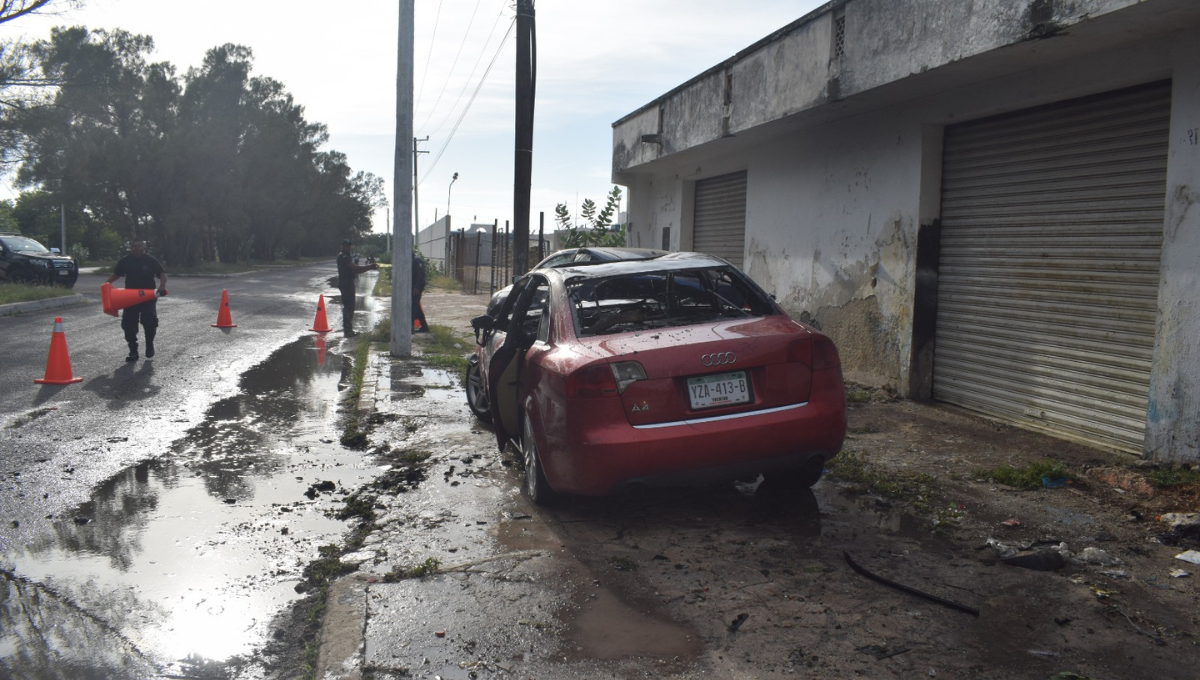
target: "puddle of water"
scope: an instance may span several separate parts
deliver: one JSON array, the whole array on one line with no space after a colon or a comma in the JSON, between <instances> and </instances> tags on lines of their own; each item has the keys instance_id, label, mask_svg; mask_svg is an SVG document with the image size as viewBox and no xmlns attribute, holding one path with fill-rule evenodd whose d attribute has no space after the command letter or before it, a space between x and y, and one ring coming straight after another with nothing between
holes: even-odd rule
<instances>
[{"instance_id":1,"label":"puddle of water","mask_svg":"<svg viewBox=\"0 0 1200 680\"><path fill-rule=\"evenodd\" d=\"M122 663L152 663L160 669L187 659L225 662L262 647L272 617L297 596L294 589L304 565L316 557L318 546L339 541L346 525L322 514L340 495L327 493L305 497L310 485L325 479L351 490L378 472L361 455L336 444L336 397L343 361L331 353L320 359L320 343L306 337L284 347L243 376L241 395L214 404L204 421L163 457L128 469L99 487L90 501L77 508L73 516L56 518L54 537L0 556L7 573L0 595L0 675L43 677L88 677L87 669L98 669L96 677L132 677L141 674L118 671Z\"/></svg>"},{"instance_id":2,"label":"puddle of water","mask_svg":"<svg viewBox=\"0 0 1200 680\"><path fill-rule=\"evenodd\" d=\"M704 649L697 633L689 627L637 611L606 588L596 586L586 592L585 599L578 606L578 613L568 617L570 651L567 656L575 660L617 660L631 657L696 658Z\"/></svg>"}]
</instances>

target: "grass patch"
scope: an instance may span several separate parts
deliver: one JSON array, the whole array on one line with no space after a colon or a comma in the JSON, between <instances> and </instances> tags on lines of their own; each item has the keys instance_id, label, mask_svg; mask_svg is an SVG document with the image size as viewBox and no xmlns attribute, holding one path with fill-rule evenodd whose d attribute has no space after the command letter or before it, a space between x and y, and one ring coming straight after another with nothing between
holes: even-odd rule
<instances>
[{"instance_id":1,"label":"grass patch","mask_svg":"<svg viewBox=\"0 0 1200 680\"><path fill-rule=\"evenodd\" d=\"M430 272L427 281L427 288L434 288L443 289L448 292L458 292L462 290L461 283L449 276L443 275L439 273Z\"/></svg>"},{"instance_id":2,"label":"grass patch","mask_svg":"<svg viewBox=\"0 0 1200 680\"><path fill-rule=\"evenodd\" d=\"M1065 478L1070 480L1071 476L1065 465L1059 461L1049 458L1019 467L1015 467L1007 464L979 473L982 478L998 483L1017 488L1026 489L1037 489L1043 486L1042 478L1046 477L1052 480Z\"/></svg>"},{"instance_id":3,"label":"grass patch","mask_svg":"<svg viewBox=\"0 0 1200 680\"><path fill-rule=\"evenodd\" d=\"M1147 474L1147 480L1157 488L1171 488L1183 486L1200 484L1200 471L1186 466L1156 468Z\"/></svg>"},{"instance_id":4,"label":"grass patch","mask_svg":"<svg viewBox=\"0 0 1200 680\"><path fill-rule=\"evenodd\" d=\"M846 392L846 402L852 404L859 404L871 402L871 393L865 390L853 389L848 389Z\"/></svg>"},{"instance_id":5,"label":"grass patch","mask_svg":"<svg viewBox=\"0 0 1200 680\"><path fill-rule=\"evenodd\" d=\"M430 334L414 334L413 338L423 338L418 342L422 353L421 362L429 366L448 370L456 374L460 379L464 378L468 359L464 355L473 349L473 341L466 339L455 332L451 327L439 324L430 324ZM390 322L380 322L370 336L370 342L391 343Z\"/></svg>"},{"instance_id":6,"label":"grass patch","mask_svg":"<svg viewBox=\"0 0 1200 680\"><path fill-rule=\"evenodd\" d=\"M449 370L461 377L465 375L468 359L463 355L473 350L473 343L469 342L457 334L451 327L438 324L430 324L431 332L421 346L424 358L430 365Z\"/></svg>"},{"instance_id":7,"label":"grass patch","mask_svg":"<svg viewBox=\"0 0 1200 680\"><path fill-rule=\"evenodd\" d=\"M385 574L383 578L383 582L388 583L392 583L407 579L420 578L436 574L440 568L440 561L431 557L420 564L410 568L402 567L397 567Z\"/></svg>"},{"instance_id":8,"label":"grass patch","mask_svg":"<svg viewBox=\"0 0 1200 680\"><path fill-rule=\"evenodd\" d=\"M76 294L74 290L56 286L15 283L0 283L0 304L34 301L72 295Z\"/></svg>"},{"instance_id":9,"label":"grass patch","mask_svg":"<svg viewBox=\"0 0 1200 680\"><path fill-rule=\"evenodd\" d=\"M936 479L928 474L905 474L878 468L859 453L843 451L826 465L830 475L857 485L865 492L889 498L907 501L917 511L927 511L937 486Z\"/></svg>"},{"instance_id":10,"label":"grass patch","mask_svg":"<svg viewBox=\"0 0 1200 680\"><path fill-rule=\"evenodd\" d=\"M379 263L378 276L373 290L372 295L376 297L390 298L392 294L392 266L388 264Z\"/></svg>"}]
</instances>

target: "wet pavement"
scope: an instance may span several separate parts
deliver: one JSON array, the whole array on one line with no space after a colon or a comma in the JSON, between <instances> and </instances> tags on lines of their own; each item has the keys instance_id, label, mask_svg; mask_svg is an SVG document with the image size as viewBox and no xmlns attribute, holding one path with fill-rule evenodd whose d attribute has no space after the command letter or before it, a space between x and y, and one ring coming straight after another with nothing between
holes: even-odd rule
<instances>
[{"instance_id":1,"label":"wet pavement","mask_svg":"<svg viewBox=\"0 0 1200 680\"><path fill-rule=\"evenodd\" d=\"M340 446L338 416L339 383L349 362L342 357L342 338L306 334L280 348L241 376L236 395L212 404L201 423L169 447L168 452L125 469L95 488L90 500L50 518L51 529L0 553L0 677L34 678L265 677L259 653L270 636L273 620L297 595L302 569L318 556L319 546L341 543L347 524L328 516L345 492L381 473L359 453ZM153 371L148 361L130 370Z\"/></svg>"}]
</instances>

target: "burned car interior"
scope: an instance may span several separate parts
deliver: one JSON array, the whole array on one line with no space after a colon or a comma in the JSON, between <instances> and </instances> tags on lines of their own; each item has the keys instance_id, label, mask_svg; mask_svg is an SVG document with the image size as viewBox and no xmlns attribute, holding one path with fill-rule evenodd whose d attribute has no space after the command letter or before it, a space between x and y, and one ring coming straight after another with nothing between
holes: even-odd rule
<instances>
[{"instance_id":1,"label":"burned car interior","mask_svg":"<svg viewBox=\"0 0 1200 680\"><path fill-rule=\"evenodd\" d=\"M568 281L567 286L578 337L666 328L739 317L758 317L773 313L774 307L768 298L728 268L694 270L650 272L603 278L576 278Z\"/></svg>"}]
</instances>

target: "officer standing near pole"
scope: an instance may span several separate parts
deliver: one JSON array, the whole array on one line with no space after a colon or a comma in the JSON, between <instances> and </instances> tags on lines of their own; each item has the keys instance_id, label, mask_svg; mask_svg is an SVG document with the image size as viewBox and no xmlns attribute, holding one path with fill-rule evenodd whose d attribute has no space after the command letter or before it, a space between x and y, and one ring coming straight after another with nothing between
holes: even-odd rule
<instances>
[{"instance_id":1,"label":"officer standing near pole","mask_svg":"<svg viewBox=\"0 0 1200 680\"><path fill-rule=\"evenodd\" d=\"M167 275L161 263L153 257L146 254L145 240L138 238L130 242L130 253L119 259L112 274L107 280L109 284L124 276L126 289L155 289L155 279L158 278L157 296L162 296L166 294ZM145 357L152 358L155 354L154 341L158 325L156 298L125 308L122 312L121 324L129 349L129 355L125 358L128 363L139 359L138 346L138 323L144 328L146 344Z\"/></svg>"},{"instance_id":2,"label":"officer standing near pole","mask_svg":"<svg viewBox=\"0 0 1200 680\"><path fill-rule=\"evenodd\" d=\"M355 281L358 274L379 268L377 264L361 265L355 264L351 251L352 244L350 239L343 239L341 251L337 257L338 279L338 285L341 296L342 308L342 324L345 337L351 338L357 335L353 330L352 323L356 300L356 292Z\"/></svg>"}]
</instances>

